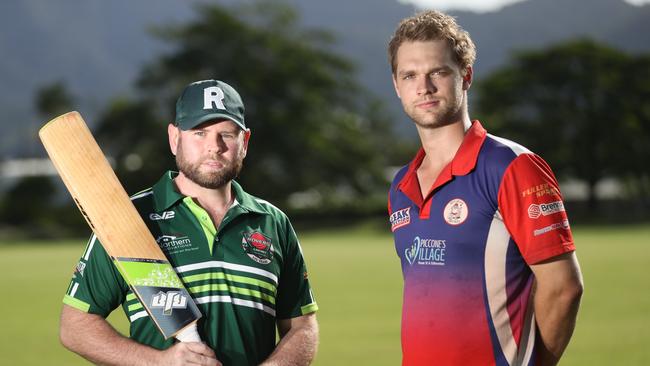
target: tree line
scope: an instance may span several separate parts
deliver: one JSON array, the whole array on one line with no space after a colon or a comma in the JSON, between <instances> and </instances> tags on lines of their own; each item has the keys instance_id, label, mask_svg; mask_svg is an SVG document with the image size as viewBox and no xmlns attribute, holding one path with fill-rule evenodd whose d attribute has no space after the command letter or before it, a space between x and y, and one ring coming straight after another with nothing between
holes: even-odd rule
<instances>
[{"instance_id":1,"label":"tree line","mask_svg":"<svg viewBox=\"0 0 650 366\"><path fill-rule=\"evenodd\" d=\"M263 2L232 7L198 5L196 20L180 26L156 29L154 34L169 43L171 51L143 68L137 81L136 96L113 99L97 119L94 133L105 153L114 159L116 173L129 192L137 192L153 184L165 170L176 168L167 144L166 125L173 120L175 99L187 82L216 77L234 86L242 95L246 108L246 121L253 133L243 172L238 179L249 192L269 200L290 213L320 220L326 217L353 217L385 212L388 183L387 168L405 164L419 145L395 133L391 117L380 101L356 82L354 64L330 49L336 39L325 31L299 28L295 11L288 6ZM544 157L553 167L560 181L570 177L588 183L590 208L598 204L594 186L605 177L615 177L625 184L627 196L650 204L650 112L650 55L632 55L589 40L575 40L543 49L518 52L505 66L474 83L470 92L471 117L480 119L490 132L520 142ZM23 179L6 191L0 202L0 215L5 226L22 228L37 236L85 233L87 228L71 202L56 200L55 178L32 177ZM42 87L35 99L36 107L45 120L74 109L74 99L62 82Z\"/></svg>"}]
</instances>

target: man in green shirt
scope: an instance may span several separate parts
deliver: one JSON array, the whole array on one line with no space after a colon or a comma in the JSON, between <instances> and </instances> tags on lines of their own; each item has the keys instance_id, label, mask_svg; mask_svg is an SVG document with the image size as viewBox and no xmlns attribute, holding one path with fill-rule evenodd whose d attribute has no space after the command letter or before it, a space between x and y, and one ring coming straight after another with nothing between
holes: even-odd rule
<instances>
[{"instance_id":1,"label":"man in green shirt","mask_svg":"<svg viewBox=\"0 0 650 366\"><path fill-rule=\"evenodd\" d=\"M163 338L94 235L90 239L76 269L65 297L61 318L60 338L65 347L96 363L111 365L308 365L314 357L318 341L318 329L315 313L318 308L312 295L299 242L287 216L271 204L248 194L234 180L240 173L251 133L244 123L244 106L238 93L225 82L205 79L188 85L177 101L175 122L168 127L170 149L175 156L179 172L168 172L152 187L133 196L132 201L203 314L197 325L203 342L178 343ZM130 322L130 338L122 337L104 318L121 305ZM276 345L276 326L281 338ZM164 280L165 274L159 273L160 280Z\"/></svg>"}]
</instances>

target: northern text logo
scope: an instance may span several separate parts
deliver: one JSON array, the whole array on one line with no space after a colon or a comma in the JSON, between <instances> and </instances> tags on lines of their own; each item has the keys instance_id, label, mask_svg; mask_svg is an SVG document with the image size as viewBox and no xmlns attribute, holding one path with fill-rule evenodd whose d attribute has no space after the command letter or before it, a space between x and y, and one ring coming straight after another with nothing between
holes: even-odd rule
<instances>
[{"instance_id":1,"label":"northern text logo","mask_svg":"<svg viewBox=\"0 0 650 366\"><path fill-rule=\"evenodd\" d=\"M191 241L188 236L183 236L163 235L156 238L156 241L162 250L167 254L173 254L185 252L190 251L198 250L198 248L193 246Z\"/></svg>"}]
</instances>

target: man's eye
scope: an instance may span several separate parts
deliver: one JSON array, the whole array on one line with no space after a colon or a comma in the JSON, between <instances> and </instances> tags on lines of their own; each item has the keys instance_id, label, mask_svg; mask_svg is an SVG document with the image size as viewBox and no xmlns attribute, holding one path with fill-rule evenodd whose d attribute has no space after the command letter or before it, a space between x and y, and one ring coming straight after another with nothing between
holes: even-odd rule
<instances>
[{"instance_id":1,"label":"man's eye","mask_svg":"<svg viewBox=\"0 0 650 366\"><path fill-rule=\"evenodd\" d=\"M432 72L431 75L434 78L438 78L443 77L448 74L448 72L444 70L437 70L439 71Z\"/></svg>"}]
</instances>

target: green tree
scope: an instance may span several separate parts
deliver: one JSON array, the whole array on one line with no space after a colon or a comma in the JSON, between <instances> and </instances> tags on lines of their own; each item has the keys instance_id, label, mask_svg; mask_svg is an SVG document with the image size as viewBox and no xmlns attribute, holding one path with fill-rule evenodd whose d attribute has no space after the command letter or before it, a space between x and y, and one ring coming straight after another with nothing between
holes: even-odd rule
<instances>
[{"instance_id":1,"label":"green tree","mask_svg":"<svg viewBox=\"0 0 650 366\"><path fill-rule=\"evenodd\" d=\"M17 182L14 186L7 191L2 215L4 222L10 225L23 227L38 230L35 224L48 215L48 210L51 208L54 194L56 190L54 185L49 178L39 177L26 177Z\"/></svg>"},{"instance_id":2,"label":"green tree","mask_svg":"<svg viewBox=\"0 0 650 366\"><path fill-rule=\"evenodd\" d=\"M142 189L156 181L164 171L175 167L173 157L167 144L167 133L166 124L156 115L154 107L145 100L134 100L120 99L114 101L103 115L99 125L94 132L102 149L109 158L120 179L121 183L132 193Z\"/></svg>"},{"instance_id":3,"label":"green tree","mask_svg":"<svg viewBox=\"0 0 650 366\"><path fill-rule=\"evenodd\" d=\"M27 176L17 180L4 194L0 209L0 220L6 225L17 229L16 235L31 237L52 237L56 236L85 235L90 231L85 221L62 184L60 178L47 176ZM36 93L34 99L36 109L42 120L46 121L64 113L72 110L75 103L74 98L69 92L65 84L61 81L42 86ZM33 138L37 138L35 132Z\"/></svg>"},{"instance_id":4,"label":"green tree","mask_svg":"<svg viewBox=\"0 0 650 366\"><path fill-rule=\"evenodd\" d=\"M585 181L589 189L589 208L594 209L598 203L594 188L603 177L614 176L636 175L635 169L650 158L647 146L648 132L648 72L641 60L609 47L587 40L576 40L541 50L519 52L510 63L476 84L478 91L477 115L486 121L494 132L521 142L547 159L560 178L572 177ZM639 113L638 108L644 104L645 112ZM638 151L629 151L633 143ZM644 171L647 178L648 170L645 162Z\"/></svg>"},{"instance_id":5,"label":"green tree","mask_svg":"<svg viewBox=\"0 0 650 366\"><path fill-rule=\"evenodd\" d=\"M73 205L67 205L71 208L61 207L54 201L57 193L57 188L52 178L45 176L28 176L19 179L4 193L0 205L0 220L6 225L16 228L21 231L23 235L32 236L45 236L56 230L57 222L60 218L73 208ZM43 86L37 91L35 97L35 107L39 114L45 121L72 109L73 99L62 81Z\"/></svg>"},{"instance_id":6,"label":"green tree","mask_svg":"<svg viewBox=\"0 0 650 366\"><path fill-rule=\"evenodd\" d=\"M623 81L626 88L620 91L624 112L618 122L626 133L617 135L615 143L618 147L617 155L619 159L615 167L617 175L624 179L633 195L643 200L645 207L650 209L650 149L650 55L642 55L630 59L623 75Z\"/></svg>"},{"instance_id":7,"label":"green tree","mask_svg":"<svg viewBox=\"0 0 650 366\"><path fill-rule=\"evenodd\" d=\"M64 228L58 220L68 211L57 206L54 201L57 189L50 177L36 176L30 176L19 180L5 192L0 207L0 220L2 228L9 235L32 237L48 237L56 233L69 233L68 229L60 230Z\"/></svg>"},{"instance_id":8,"label":"green tree","mask_svg":"<svg viewBox=\"0 0 650 366\"><path fill-rule=\"evenodd\" d=\"M329 50L334 38L325 32L299 29L295 12L287 6L268 2L229 8L204 4L197 7L198 18L192 23L156 30L157 35L169 43L174 51L143 69L139 82L141 101L122 102L113 106L101 121L97 136L118 160L135 153L140 155L148 172L159 174L173 162L167 148L166 124L172 120L175 99L185 85L192 81L211 78L224 80L235 87L241 94L246 107L246 122L252 131L251 145L240 180L248 190L284 206L291 193L311 190L324 199L323 203L337 204L336 198L355 202L386 190L387 183L383 173L392 139L390 124L385 112L355 82L353 64ZM130 190L139 189L152 181L142 179L141 171L128 172L119 160L116 168Z\"/></svg>"}]
</instances>

